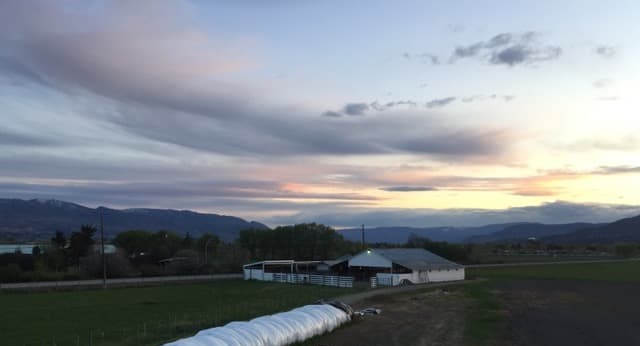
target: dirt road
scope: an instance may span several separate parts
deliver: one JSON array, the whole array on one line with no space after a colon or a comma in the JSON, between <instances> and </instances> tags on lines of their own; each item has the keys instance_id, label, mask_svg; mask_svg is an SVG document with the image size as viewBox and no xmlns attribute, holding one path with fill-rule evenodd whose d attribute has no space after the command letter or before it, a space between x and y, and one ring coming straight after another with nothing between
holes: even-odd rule
<instances>
[{"instance_id":1,"label":"dirt road","mask_svg":"<svg viewBox=\"0 0 640 346\"><path fill-rule=\"evenodd\" d=\"M339 329L329 334L305 343L305 345L322 346L433 346L442 345L453 346L462 345L466 306L468 302L461 290L450 291L437 288L433 291L429 292L412 291L396 292L392 295L383 295L375 296L361 300L352 305L356 309L371 307L381 308L382 313L378 315L370 315L360 318L356 317L349 326Z\"/></svg>"}]
</instances>

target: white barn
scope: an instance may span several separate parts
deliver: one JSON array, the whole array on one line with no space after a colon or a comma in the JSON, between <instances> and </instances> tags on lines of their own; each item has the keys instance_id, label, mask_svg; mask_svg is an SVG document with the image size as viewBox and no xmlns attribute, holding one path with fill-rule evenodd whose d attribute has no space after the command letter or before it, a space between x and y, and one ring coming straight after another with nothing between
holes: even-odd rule
<instances>
[{"instance_id":1,"label":"white barn","mask_svg":"<svg viewBox=\"0 0 640 346\"><path fill-rule=\"evenodd\" d=\"M422 283L465 280L465 267L430 252L424 249L412 248L392 248L390 249L369 249L354 256L348 262L349 269L355 272L358 271L368 276L375 276L379 285L392 286L409 283L417 284Z\"/></svg>"}]
</instances>

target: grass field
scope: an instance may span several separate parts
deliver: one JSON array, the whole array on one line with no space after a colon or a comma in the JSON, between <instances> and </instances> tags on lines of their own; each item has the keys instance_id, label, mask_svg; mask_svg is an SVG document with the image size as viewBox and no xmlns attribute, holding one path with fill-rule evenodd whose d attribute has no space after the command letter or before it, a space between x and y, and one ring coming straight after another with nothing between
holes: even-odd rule
<instances>
[{"instance_id":1,"label":"grass field","mask_svg":"<svg viewBox=\"0 0 640 346\"><path fill-rule=\"evenodd\" d=\"M466 316L464 337L465 345L472 346L479 346L499 344L504 337L506 322L504 316L500 314L500 302L491 292L489 285L485 282L479 282L460 287L472 301L469 305Z\"/></svg>"},{"instance_id":2,"label":"grass field","mask_svg":"<svg viewBox=\"0 0 640 346\"><path fill-rule=\"evenodd\" d=\"M575 261L586 261L609 260L616 258L612 256L576 256L560 255L556 256L544 255L514 255L508 256L502 255L486 254L475 259L478 264L521 263L535 263L552 262Z\"/></svg>"},{"instance_id":3,"label":"grass field","mask_svg":"<svg viewBox=\"0 0 640 346\"><path fill-rule=\"evenodd\" d=\"M100 345L154 345L234 320L245 320L253 317L290 309L316 300L355 292L356 289L345 289L329 287L255 282L233 280L206 284L114 289L40 293L24 293L0 294L0 342L3 346Z\"/></svg>"},{"instance_id":4,"label":"grass field","mask_svg":"<svg viewBox=\"0 0 640 346\"><path fill-rule=\"evenodd\" d=\"M467 268L467 275L470 277L482 277L492 279L554 279L577 280L600 280L609 281L640 282L640 261L630 261L628 262L600 263L570 264L557 264L507 267L477 268Z\"/></svg>"}]
</instances>

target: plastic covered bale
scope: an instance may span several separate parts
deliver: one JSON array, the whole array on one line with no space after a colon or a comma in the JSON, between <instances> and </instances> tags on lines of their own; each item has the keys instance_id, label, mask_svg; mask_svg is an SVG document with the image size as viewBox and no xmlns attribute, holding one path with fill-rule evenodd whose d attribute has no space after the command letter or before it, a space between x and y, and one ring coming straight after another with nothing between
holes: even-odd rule
<instances>
[{"instance_id":1,"label":"plastic covered bale","mask_svg":"<svg viewBox=\"0 0 640 346\"><path fill-rule=\"evenodd\" d=\"M224 326L203 330L191 337L165 344L165 346L283 346L302 341L321 334L331 331L342 324L350 320L349 312L329 304L321 305L307 305L290 311L267 316L262 316L246 322L231 322Z\"/></svg>"}]
</instances>

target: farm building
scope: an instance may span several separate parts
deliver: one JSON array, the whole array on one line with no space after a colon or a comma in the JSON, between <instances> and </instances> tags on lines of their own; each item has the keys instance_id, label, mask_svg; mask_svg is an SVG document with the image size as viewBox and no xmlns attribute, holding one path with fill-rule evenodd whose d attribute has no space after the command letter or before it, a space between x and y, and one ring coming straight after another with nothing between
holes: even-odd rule
<instances>
[{"instance_id":1,"label":"farm building","mask_svg":"<svg viewBox=\"0 0 640 346\"><path fill-rule=\"evenodd\" d=\"M423 249L409 248L392 248L390 249L369 249L354 256L348 260L348 266L351 273L357 277L362 278L376 277L378 284L386 286L394 286L407 283L421 283L465 280L465 267L455 263Z\"/></svg>"},{"instance_id":2,"label":"farm building","mask_svg":"<svg viewBox=\"0 0 640 346\"><path fill-rule=\"evenodd\" d=\"M352 287L354 278L350 276L345 276L337 275L330 271L333 266L346 268L347 258L343 259L330 261L306 261L284 260L268 260L257 262L247 264L243 266L243 275L245 280L273 281L277 282L298 283L305 283L330 286L345 287Z\"/></svg>"}]
</instances>

